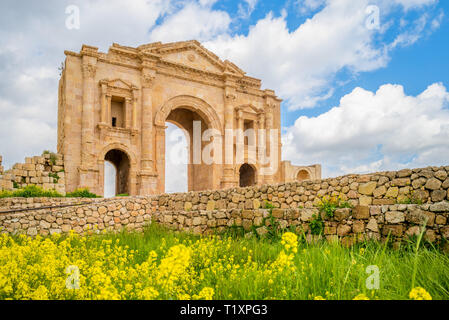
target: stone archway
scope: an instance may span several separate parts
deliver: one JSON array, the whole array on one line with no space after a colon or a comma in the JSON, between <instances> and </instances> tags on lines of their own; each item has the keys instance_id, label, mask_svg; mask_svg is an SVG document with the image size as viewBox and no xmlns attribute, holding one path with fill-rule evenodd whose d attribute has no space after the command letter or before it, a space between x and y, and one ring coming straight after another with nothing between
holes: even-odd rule
<instances>
[{"instance_id":1,"label":"stone archway","mask_svg":"<svg viewBox=\"0 0 449 320\"><path fill-rule=\"evenodd\" d=\"M137 176L136 178L137 163L136 156L131 152L130 152L126 146L120 143L113 143L104 147L98 156L98 180L95 193L99 195L104 195L105 167L105 161L112 163L116 170L116 185L115 194L117 195L122 194L137 195Z\"/></svg>"},{"instance_id":2,"label":"stone archway","mask_svg":"<svg viewBox=\"0 0 449 320\"><path fill-rule=\"evenodd\" d=\"M299 170L296 176L296 180L300 182L303 181L309 180L311 179L311 175L310 174L307 170L303 169L301 170Z\"/></svg>"},{"instance_id":3,"label":"stone archway","mask_svg":"<svg viewBox=\"0 0 449 320\"><path fill-rule=\"evenodd\" d=\"M256 185L256 171L254 167L246 163L240 167L239 172L239 183L240 187L246 187Z\"/></svg>"},{"instance_id":4,"label":"stone archway","mask_svg":"<svg viewBox=\"0 0 449 320\"><path fill-rule=\"evenodd\" d=\"M123 151L116 149L112 149L106 153L104 160L109 162L113 164L116 170L115 189L115 195L126 194L130 195L130 168L131 166L129 157Z\"/></svg>"},{"instance_id":5,"label":"stone archway","mask_svg":"<svg viewBox=\"0 0 449 320\"><path fill-rule=\"evenodd\" d=\"M194 140L194 122L200 123L201 127L201 137L206 129L214 129L222 135L222 128L220 120L215 110L208 104L204 101L196 97L183 95L171 99L162 106L155 115L156 137L156 161L157 171L159 175L158 184L158 189L161 193L165 192L165 167L168 155L166 155L165 144L165 123L168 122L174 124L186 133L189 152L187 169L188 183L188 190L193 191L210 190L219 188L220 183L218 174L221 169L215 164L206 164L202 162L201 153L207 142L201 142L201 150L199 150L200 162L198 164L198 150L194 151L195 145Z\"/></svg>"}]
</instances>

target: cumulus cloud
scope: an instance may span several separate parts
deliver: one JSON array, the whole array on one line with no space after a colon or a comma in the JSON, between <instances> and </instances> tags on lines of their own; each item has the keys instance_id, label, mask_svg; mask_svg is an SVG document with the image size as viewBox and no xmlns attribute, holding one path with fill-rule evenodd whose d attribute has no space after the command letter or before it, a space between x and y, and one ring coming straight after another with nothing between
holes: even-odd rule
<instances>
[{"instance_id":1,"label":"cumulus cloud","mask_svg":"<svg viewBox=\"0 0 449 320\"><path fill-rule=\"evenodd\" d=\"M400 4L410 9L411 4L405 0L395 4L386 0L373 1L363 0L355 1L349 0L307 1L300 2L307 8L317 8L325 3L325 7L293 31L288 28L286 14L278 17L271 13L250 28L248 35L233 35L225 34L205 43L206 47L241 66L250 74L262 79L264 87L274 88L279 96L284 98L290 110L315 107L317 103L330 97L335 87L335 77L340 71L347 70L355 74L374 70L384 67L388 64L390 51L399 45L410 45L416 42L429 24L429 18L424 12L416 22L413 30L398 34L395 42L391 44L379 40L379 36L391 25L387 22L383 23L380 30L366 27L369 16L366 10L368 5L377 4L382 15L387 17L395 5Z\"/></svg>"},{"instance_id":2,"label":"cumulus cloud","mask_svg":"<svg viewBox=\"0 0 449 320\"><path fill-rule=\"evenodd\" d=\"M202 6L197 3L189 3L180 10L172 15L168 16L163 23L152 30L150 39L153 41L161 41L165 42L176 41L183 41L193 39L200 41L206 41L214 38L215 37L228 31L231 19L227 12L213 10L206 6Z\"/></svg>"},{"instance_id":3,"label":"cumulus cloud","mask_svg":"<svg viewBox=\"0 0 449 320\"><path fill-rule=\"evenodd\" d=\"M241 3L239 3L238 8L238 13L239 17L243 19L247 19L250 17L254 10L258 2L258 0L245 0Z\"/></svg>"},{"instance_id":4,"label":"cumulus cloud","mask_svg":"<svg viewBox=\"0 0 449 320\"><path fill-rule=\"evenodd\" d=\"M446 164L449 156L449 108L449 94L444 84L436 83L417 96L407 96L402 86L389 84L381 86L375 93L358 87L341 99L340 105L316 117L300 117L292 127L287 128L283 136L284 148L284 158L292 159L294 163L305 163L318 162L323 164L323 175L334 176L351 172L364 172L394 169L405 167L415 167Z\"/></svg>"}]
</instances>

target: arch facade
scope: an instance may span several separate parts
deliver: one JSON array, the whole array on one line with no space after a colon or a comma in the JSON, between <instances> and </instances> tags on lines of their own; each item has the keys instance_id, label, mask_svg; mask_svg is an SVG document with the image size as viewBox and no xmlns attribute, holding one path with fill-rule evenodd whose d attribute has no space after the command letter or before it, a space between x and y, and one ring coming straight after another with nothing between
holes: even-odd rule
<instances>
[{"instance_id":1,"label":"arch facade","mask_svg":"<svg viewBox=\"0 0 449 320\"><path fill-rule=\"evenodd\" d=\"M130 195L144 195L159 194L165 191L165 164L166 160L165 139L165 122L173 122L192 135L194 121L201 122L201 135L204 139L206 129L213 129L213 135L198 143L200 151L199 164L194 161L189 165L189 190L219 189L239 187L241 163L253 163L249 157L249 146L244 146L249 137L236 141L233 132L246 129L277 131L276 139L268 139L257 145L257 150L275 152L279 156L270 165L254 162L256 173L255 183L259 185L283 182L285 178L281 160L281 124L280 109L281 101L272 90L261 89L261 80L247 76L245 72L229 61L223 61L196 41L146 44L135 48L113 44L107 53L99 52L97 47L83 45L80 52L65 51L66 59L59 85L58 126L58 152L64 156L64 162L67 193L84 186L96 194L103 194L104 162L110 150L118 150L126 155L129 160L128 188ZM208 163L203 156L213 140L216 148L210 152L214 160ZM244 148L242 159L237 161L236 150L242 143ZM274 172L263 170L263 166L279 168ZM229 148L226 144L228 129L231 133ZM194 160L195 153L191 151L189 160ZM189 149L196 146L190 138Z\"/></svg>"}]
</instances>

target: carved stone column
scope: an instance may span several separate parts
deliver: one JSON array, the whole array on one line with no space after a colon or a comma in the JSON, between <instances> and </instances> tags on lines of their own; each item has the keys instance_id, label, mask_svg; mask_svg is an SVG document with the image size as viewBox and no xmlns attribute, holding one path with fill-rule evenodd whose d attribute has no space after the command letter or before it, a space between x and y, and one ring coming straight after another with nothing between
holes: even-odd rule
<instances>
[{"instance_id":1,"label":"carved stone column","mask_svg":"<svg viewBox=\"0 0 449 320\"><path fill-rule=\"evenodd\" d=\"M256 132L257 140L257 161L259 165L258 177L258 181L259 185L263 184L265 179L260 169L264 164L260 162L263 161L266 154L266 147L265 140L266 142L265 120L265 113L261 112L258 116L258 131Z\"/></svg>"},{"instance_id":2,"label":"carved stone column","mask_svg":"<svg viewBox=\"0 0 449 320\"><path fill-rule=\"evenodd\" d=\"M157 176L154 163L154 141L155 133L153 129L153 115L152 92L152 88L155 77L155 70L146 68L142 68L142 98L141 121L141 161L140 184L140 195L156 194L157 190Z\"/></svg>"},{"instance_id":3,"label":"carved stone column","mask_svg":"<svg viewBox=\"0 0 449 320\"><path fill-rule=\"evenodd\" d=\"M154 184L151 185L155 186L158 193L165 193L165 159L166 161L165 152L165 140L166 126L154 126L156 136L155 143L155 148L157 156L156 159L156 167L158 175L157 174L158 179L154 179Z\"/></svg>"},{"instance_id":4,"label":"carved stone column","mask_svg":"<svg viewBox=\"0 0 449 320\"><path fill-rule=\"evenodd\" d=\"M96 166L94 138L94 130L95 108L94 104L95 98L95 84L96 66L97 58L85 54L82 61L83 87L82 124L81 133L81 156L80 177L80 187L86 187L92 189L96 184L94 177L88 172L96 170Z\"/></svg>"},{"instance_id":5,"label":"carved stone column","mask_svg":"<svg viewBox=\"0 0 449 320\"><path fill-rule=\"evenodd\" d=\"M100 125L105 126L107 125L108 102L107 99L107 86L106 84L102 84L101 87L101 116Z\"/></svg>"},{"instance_id":6,"label":"carved stone column","mask_svg":"<svg viewBox=\"0 0 449 320\"><path fill-rule=\"evenodd\" d=\"M270 103L268 103L265 108L266 112L266 154L269 159L271 155L271 129L273 129L273 121L274 117L273 113L274 109L274 104ZM266 184L272 184L274 181L274 176L272 175L265 175L264 179Z\"/></svg>"},{"instance_id":7,"label":"carved stone column","mask_svg":"<svg viewBox=\"0 0 449 320\"><path fill-rule=\"evenodd\" d=\"M131 126L133 130L137 130L137 110L138 106L137 105L138 101L137 90L133 90L132 108L132 126Z\"/></svg>"},{"instance_id":8,"label":"carved stone column","mask_svg":"<svg viewBox=\"0 0 449 320\"><path fill-rule=\"evenodd\" d=\"M221 187L223 189L231 188L237 186L238 182L235 178L234 163L234 112L236 96L235 90L226 87L224 97L225 108L224 112L225 128L225 134L223 156L224 161L223 166L223 173Z\"/></svg>"},{"instance_id":9,"label":"carved stone column","mask_svg":"<svg viewBox=\"0 0 449 320\"><path fill-rule=\"evenodd\" d=\"M130 129L131 127L131 123L130 114L132 111L132 100L134 100L130 98L126 98L125 101L125 110L124 114L125 114L124 122L124 126L126 129Z\"/></svg>"},{"instance_id":10,"label":"carved stone column","mask_svg":"<svg viewBox=\"0 0 449 320\"><path fill-rule=\"evenodd\" d=\"M107 94L106 96L107 106L107 120L106 122L108 126L112 126L112 96L111 94Z\"/></svg>"}]
</instances>

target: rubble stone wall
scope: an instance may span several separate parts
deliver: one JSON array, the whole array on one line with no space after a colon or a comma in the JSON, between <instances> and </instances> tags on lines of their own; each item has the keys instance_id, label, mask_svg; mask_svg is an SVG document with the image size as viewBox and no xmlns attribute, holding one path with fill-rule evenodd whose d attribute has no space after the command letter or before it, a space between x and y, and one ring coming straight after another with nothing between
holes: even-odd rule
<instances>
[{"instance_id":1,"label":"rubble stone wall","mask_svg":"<svg viewBox=\"0 0 449 320\"><path fill-rule=\"evenodd\" d=\"M428 241L436 242L449 237L449 204L447 196L449 183L447 167L430 168L378 173L367 175L353 175L317 181L309 181L269 186L230 189L226 190L195 192L144 197L130 197L106 199L1 199L0 204L0 227L2 231L12 233L23 232L30 235L68 232L72 230L78 233L96 230L119 230L124 229L140 231L149 221L156 221L173 229L205 234L223 231L227 227L240 226L248 233L264 235L270 227L270 215L284 228L292 227L313 237L309 223L322 215L323 225L323 236L330 240L338 237L346 242L368 239L380 240L390 235L396 242L418 234L425 224L425 237ZM353 207L337 209L333 218L326 217L315 205L322 195L334 195L348 200ZM276 207L272 210L264 209L264 201L268 201ZM67 207L48 209L38 209L50 205ZM404 204L407 197L418 203ZM9 209L22 210L15 212L5 212Z\"/></svg>"},{"instance_id":2,"label":"rubble stone wall","mask_svg":"<svg viewBox=\"0 0 449 320\"><path fill-rule=\"evenodd\" d=\"M46 190L55 190L63 195L66 195L65 182L65 177L63 156L59 154L46 153L40 156L29 157L25 158L25 163L17 163L9 170L2 172L3 170L1 166L1 156L0 159L0 190L12 190L25 187L29 185L35 185L41 187Z\"/></svg>"}]
</instances>

